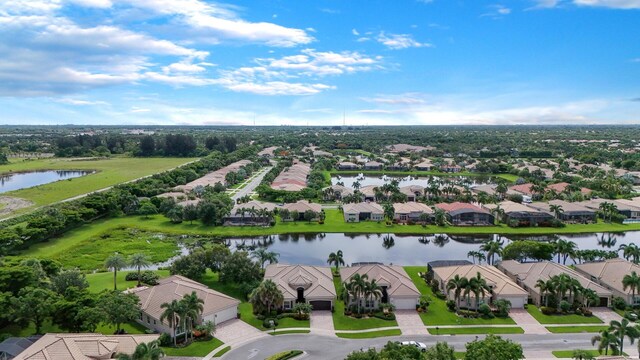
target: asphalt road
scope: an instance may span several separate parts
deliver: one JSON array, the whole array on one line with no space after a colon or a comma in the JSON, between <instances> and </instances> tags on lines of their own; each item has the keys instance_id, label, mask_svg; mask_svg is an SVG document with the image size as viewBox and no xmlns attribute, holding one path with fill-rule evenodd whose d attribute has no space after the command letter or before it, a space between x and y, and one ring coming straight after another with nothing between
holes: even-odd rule
<instances>
[{"instance_id":1,"label":"asphalt road","mask_svg":"<svg viewBox=\"0 0 640 360\"><path fill-rule=\"evenodd\" d=\"M257 176L248 183L245 187L241 189L235 194L232 197L233 200L236 200L247 195L248 195L255 190L255 188L259 185L266 174L270 171L272 167L268 167L261 170L263 172Z\"/></svg>"},{"instance_id":2,"label":"asphalt road","mask_svg":"<svg viewBox=\"0 0 640 360\"><path fill-rule=\"evenodd\" d=\"M350 352L371 347L380 348L389 341L398 340L414 340L422 342L429 346L433 345L438 341L445 341L451 345L458 351L464 351L466 343L476 339L476 335L438 336L406 336L356 340L305 334L292 334L266 337L233 349L224 356L223 360L246 360L250 359L261 360L278 352L295 349L303 350L308 353L305 359L316 360L342 360ZM534 335L500 335L521 344L526 352L583 349L594 349L590 341L593 334L585 333L581 334L556 334ZM627 339L625 343L625 352L636 353L636 345L630 345Z\"/></svg>"}]
</instances>

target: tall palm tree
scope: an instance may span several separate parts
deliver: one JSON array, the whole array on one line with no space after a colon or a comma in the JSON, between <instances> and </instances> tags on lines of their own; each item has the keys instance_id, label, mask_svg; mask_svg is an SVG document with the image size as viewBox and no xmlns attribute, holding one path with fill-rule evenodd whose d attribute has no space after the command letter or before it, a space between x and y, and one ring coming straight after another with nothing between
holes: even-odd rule
<instances>
[{"instance_id":1,"label":"tall palm tree","mask_svg":"<svg viewBox=\"0 0 640 360\"><path fill-rule=\"evenodd\" d=\"M266 248L260 247L252 252L252 257L256 259L260 264L262 269L264 269L265 262L269 262L269 264L277 263L278 261L279 254L275 252L268 251Z\"/></svg>"},{"instance_id":2,"label":"tall palm tree","mask_svg":"<svg viewBox=\"0 0 640 360\"><path fill-rule=\"evenodd\" d=\"M562 255L562 263L565 264L567 259L574 254L577 249L577 246L575 242L568 240L560 239L554 242L555 251L558 257L558 263L561 263L561 257Z\"/></svg>"},{"instance_id":3,"label":"tall palm tree","mask_svg":"<svg viewBox=\"0 0 640 360\"><path fill-rule=\"evenodd\" d=\"M635 272L637 271L632 271L631 274L628 274L624 276L622 280L623 290L627 291L628 287L631 290L632 294L632 302L635 302L635 296L638 290L640 290L640 276Z\"/></svg>"},{"instance_id":4,"label":"tall palm tree","mask_svg":"<svg viewBox=\"0 0 640 360\"><path fill-rule=\"evenodd\" d=\"M562 273L551 278L552 284L557 297L557 310L560 311L560 304L562 300L571 287L572 285L571 277L567 273Z\"/></svg>"},{"instance_id":5,"label":"tall palm tree","mask_svg":"<svg viewBox=\"0 0 640 360\"><path fill-rule=\"evenodd\" d=\"M555 204L551 204L550 207L549 206L551 212L553 212L556 218L556 219L560 220L561 217L564 212L564 211L561 205Z\"/></svg>"},{"instance_id":6,"label":"tall palm tree","mask_svg":"<svg viewBox=\"0 0 640 360\"><path fill-rule=\"evenodd\" d=\"M505 211L498 203L495 208L491 210L492 215L494 216L495 225L499 225L504 217L505 213Z\"/></svg>"},{"instance_id":7,"label":"tall palm tree","mask_svg":"<svg viewBox=\"0 0 640 360\"><path fill-rule=\"evenodd\" d=\"M601 355L603 350L607 356L610 349L613 355L618 354L619 350L619 341L617 337L612 333L607 330L601 330L598 335L593 336L591 339L592 346L598 343L598 347L597 350Z\"/></svg>"},{"instance_id":8,"label":"tall palm tree","mask_svg":"<svg viewBox=\"0 0 640 360\"><path fill-rule=\"evenodd\" d=\"M118 354L116 357L117 360L159 360L165 356L164 352L160 346L159 341L156 340L148 343L142 343L136 346L134 353L132 355L122 354Z\"/></svg>"},{"instance_id":9,"label":"tall palm tree","mask_svg":"<svg viewBox=\"0 0 640 360\"><path fill-rule=\"evenodd\" d=\"M619 250L623 252L623 257L627 260L629 260L637 264L640 260L640 247L634 243L629 243L631 244L624 244L620 245Z\"/></svg>"},{"instance_id":10,"label":"tall palm tree","mask_svg":"<svg viewBox=\"0 0 640 360\"><path fill-rule=\"evenodd\" d=\"M366 283L368 282L368 275L366 274L362 275L357 273L350 279L350 287L352 290L352 294L356 300L357 304L356 303L358 313L361 313L361 304L363 295L366 287Z\"/></svg>"},{"instance_id":11,"label":"tall palm tree","mask_svg":"<svg viewBox=\"0 0 640 360\"><path fill-rule=\"evenodd\" d=\"M365 302L368 300L372 300L372 302L374 302L382 297L382 287L380 287L377 283L375 279L370 280L372 281L365 282L364 290L365 298Z\"/></svg>"},{"instance_id":12,"label":"tall palm tree","mask_svg":"<svg viewBox=\"0 0 640 360\"><path fill-rule=\"evenodd\" d=\"M583 306L587 309L592 306L599 303L599 297L595 290L591 289L583 289L581 293L582 300Z\"/></svg>"},{"instance_id":13,"label":"tall palm tree","mask_svg":"<svg viewBox=\"0 0 640 360\"><path fill-rule=\"evenodd\" d=\"M619 350L622 355L624 346L624 338L628 337L632 345L635 340L640 334L637 328L629 324L629 320L624 317L621 321L611 320L609 328L609 332L613 333L618 339L619 343Z\"/></svg>"},{"instance_id":14,"label":"tall palm tree","mask_svg":"<svg viewBox=\"0 0 640 360\"><path fill-rule=\"evenodd\" d=\"M448 280L446 287L448 292L454 289L454 299L456 303L456 311L458 311L460 306L460 300L462 293L466 288L469 280L465 277L460 277L459 275L455 275L454 277Z\"/></svg>"},{"instance_id":15,"label":"tall palm tree","mask_svg":"<svg viewBox=\"0 0 640 360\"><path fill-rule=\"evenodd\" d=\"M472 259L474 264L475 264L477 258L479 264L483 261L481 260L486 260L486 255L485 257L484 253L477 251L473 250L468 252L467 257L473 258Z\"/></svg>"},{"instance_id":16,"label":"tall palm tree","mask_svg":"<svg viewBox=\"0 0 640 360\"><path fill-rule=\"evenodd\" d=\"M572 351L572 359L577 360L593 360L595 359L593 355L588 351L586 350L577 349Z\"/></svg>"},{"instance_id":17,"label":"tall palm tree","mask_svg":"<svg viewBox=\"0 0 640 360\"><path fill-rule=\"evenodd\" d=\"M434 213L434 220L437 226L444 226L447 224L447 220L446 213L443 209L437 208L435 208Z\"/></svg>"},{"instance_id":18,"label":"tall palm tree","mask_svg":"<svg viewBox=\"0 0 640 360\"><path fill-rule=\"evenodd\" d=\"M114 254L108 257L105 261L105 267L108 269L113 270L114 274L114 290L117 290L117 272L127 266L127 263L125 259L122 255L118 253L114 253Z\"/></svg>"},{"instance_id":19,"label":"tall palm tree","mask_svg":"<svg viewBox=\"0 0 640 360\"><path fill-rule=\"evenodd\" d=\"M186 310L186 313L189 324L190 333L191 333L193 337L193 330L194 324L198 322L201 315L204 309L204 300L198 297L197 293L193 290L191 294L185 294L181 302ZM185 341L186 339L186 333L185 335Z\"/></svg>"},{"instance_id":20,"label":"tall palm tree","mask_svg":"<svg viewBox=\"0 0 640 360\"><path fill-rule=\"evenodd\" d=\"M502 255L502 246L504 245L504 241L500 240L490 240L485 242L481 245L480 250L485 252L488 264L493 265L495 264L495 255Z\"/></svg>"},{"instance_id":21,"label":"tall palm tree","mask_svg":"<svg viewBox=\"0 0 640 360\"><path fill-rule=\"evenodd\" d=\"M163 303L160 307L164 310L160 317L160 322L162 322L166 319L169 326L171 328L174 342L174 345L176 345L176 329L180 321L179 317L182 310L182 306L178 301L174 299L171 303Z\"/></svg>"},{"instance_id":22,"label":"tall palm tree","mask_svg":"<svg viewBox=\"0 0 640 360\"><path fill-rule=\"evenodd\" d=\"M330 253L327 261L331 266L331 264L335 265L336 271L337 272L338 271L340 266L344 266L345 264L342 250L338 250L338 251L334 253L334 252Z\"/></svg>"},{"instance_id":23,"label":"tall palm tree","mask_svg":"<svg viewBox=\"0 0 640 360\"><path fill-rule=\"evenodd\" d=\"M150 266L150 261L149 263L148 259L145 254L141 253L137 253L130 256L129 261L129 265L137 269L138 284L137 285L139 288L141 285L141 270L142 268L146 268Z\"/></svg>"},{"instance_id":24,"label":"tall palm tree","mask_svg":"<svg viewBox=\"0 0 640 360\"><path fill-rule=\"evenodd\" d=\"M475 297L475 310L478 311L480 296L482 295L483 302L486 294L491 291L486 281L482 276L480 272L477 272L476 276L470 279L469 278L468 287L469 291L473 292Z\"/></svg>"}]
</instances>

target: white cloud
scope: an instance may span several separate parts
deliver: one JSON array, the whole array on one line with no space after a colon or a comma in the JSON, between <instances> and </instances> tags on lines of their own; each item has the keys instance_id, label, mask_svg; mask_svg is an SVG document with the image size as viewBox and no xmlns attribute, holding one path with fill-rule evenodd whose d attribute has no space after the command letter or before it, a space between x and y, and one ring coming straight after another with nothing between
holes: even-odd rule
<instances>
[{"instance_id":1,"label":"white cloud","mask_svg":"<svg viewBox=\"0 0 640 360\"><path fill-rule=\"evenodd\" d=\"M355 29L356 28L352 29L352 34L356 36L358 36L361 34Z\"/></svg>"},{"instance_id":2,"label":"white cloud","mask_svg":"<svg viewBox=\"0 0 640 360\"><path fill-rule=\"evenodd\" d=\"M490 17L494 19L499 19L506 15L509 15L512 11L511 9L500 4L489 5L490 11L479 16L484 17Z\"/></svg>"},{"instance_id":3,"label":"white cloud","mask_svg":"<svg viewBox=\"0 0 640 360\"><path fill-rule=\"evenodd\" d=\"M423 104L427 101L425 99L426 95L418 93L404 93L406 94L392 95L379 95L374 97L366 98L361 98L363 101L380 104L389 105L418 105Z\"/></svg>"},{"instance_id":4,"label":"white cloud","mask_svg":"<svg viewBox=\"0 0 640 360\"><path fill-rule=\"evenodd\" d=\"M640 0L574 0L574 4L580 6L603 7L618 9L640 9Z\"/></svg>"},{"instance_id":5,"label":"white cloud","mask_svg":"<svg viewBox=\"0 0 640 360\"><path fill-rule=\"evenodd\" d=\"M422 43L417 41L413 39L412 35L408 34L388 34L388 35L382 32L376 37L376 40L390 49L396 50L410 48L431 47L432 45L428 43Z\"/></svg>"},{"instance_id":6,"label":"white cloud","mask_svg":"<svg viewBox=\"0 0 640 360\"><path fill-rule=\"evenodd\" d=\"M69 2L73 4L85 7L102 8L108 8L112 6L113 4L111 0L66 0Z\"/></svg>"},{"instance_id":7,"label":"white cloud","mask_svg":"<svg viewBox=\"0 0 640 360\"><path fill-rule=\"evenodd\" d=\"M95 101L79 99L71 98L61 98L59 99L55 99L54 101L64 104L78 106L92 106L107 105L111 105L107 102L103 101Z\"/></svg>"},{"instance_id":8,"label":"white cloud","mask_svg":"<svg viewBox=\"0 0 640 360\"><path fill-rule=\"evenodd\" d=\"M558 6L560 2L560 0L533 0L535 4L534 5L533 7L526 9L528 10L543 9L554 8Z\"/></svg>"}]
</instances>

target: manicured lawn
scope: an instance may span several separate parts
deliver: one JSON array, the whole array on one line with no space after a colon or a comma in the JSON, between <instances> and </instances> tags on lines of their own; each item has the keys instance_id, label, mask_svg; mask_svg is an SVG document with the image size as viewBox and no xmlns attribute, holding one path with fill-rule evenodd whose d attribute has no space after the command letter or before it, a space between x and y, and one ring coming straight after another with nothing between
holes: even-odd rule
<instances>
[{"instance_id":1,"label":"manicured lawn","mask_svg":"<svg viewBox=\"0 0 640 360\"><path fill-rule=\"evenodd\" d=\"M573 351L575 350L560 350L558 351L552 351L552 354L557 358L573 358ZM597 350L587 349L583 351L585 351L595 357L601 356L601 355ZM624 355L627 356L626 352Z\"/></svg>"},{"instance_id":2,"label":"manicured lawn","mask_svg":"<svg viewBox=\"0 0 640 360\"><path fill-rule=\"evenodd\" d=\"M89 283L89 290L92 292L99 292L105 290L113 290L113 272L101 272L99 273L86 274L86 278ZM117 284L119 290L123 290L137 286L137 281L125 281L126 274L136 271L121 271L117 273ZM169 270L157 270L156 273L162 278L169 276Z\"/></svg>"},{"instance_id":3,"label":"manicured lawn","mask_svg":"<svg viewBox=\"0 0 640 360\"><path fill-rule=\"evenodd\" d=\"M432 335L457 335L490 334L523 334L524 330L519 327L472 327L468 327L458 328L445 328L436 330L435 328L428 328L428 332Z\"/></svg>"},{"instance_id":4,"label":"manicured lawn","mask_svg":"<svg viewBox=\"0 0 640 360\"><path fill-rule=\"evenodd\" d=\"M545 328L552 333L594 333L598 332L602 330L606 330L610 327L606 326L594 326L549 326Z\"/></svg>"},{"instance_id":5,"label":"manicured lawn","mask_svg":"<svg viewBox=\"0 0 640 360\"><path fill-rule=\"evenodd\" d=\"M9 192L2 195L19 197L32 201L37 206L45 205L101 189L145 176L171 169L197 159L195 158L140 158L115 157L107 159L73 161L69 159L56 158L27 161L22 159L12 160L10 164L0 166L0 174L15 172L41 170L95 170L96 173L68 180L60 181L31 188ZM25 212L25 208L19 212Z\"/></svg>"},{"instance_id":6,"label":"manicured lawn","mask_svg":"<svg viewBox=\"0 0 640 360\"><path fill-rule=\"evenodd\" d=\"M343 301L336 299L334 303L333 321L335 330L362 330L397 326L397 320L385 320L373 317L369 318L364 318L358 319L344 315L345 305ZM339 277L334 277L334 285L336 289L336 293L339 293L341 288L341 281Z\"/></svg>"},{"instance_id":7,"label":"manicured lawn","mask_svg":"<svg viewBox=\"0 0 640 360\"><path fill-rule=\"evenodd\" d=\"M536 320L542 324L588 324L603 323L600 319L594 316L588 317L583 316L574 314L564 315L546 315L541 312L540 309L535 306L528 306L527 310Z\"/></svg>"},{"instance_id":8,"label":"manicured lawn","mask_svg":"<svg viewBox=\"0 0 640 360\"><path fill-rule=\"evenodd\" d=\"M425 325L495 325L499 324L504 325L516 324L511 318L501 318L485 319L479 318L475 319L458 317L456 314L448 310L445 300L438 299L433 293L430 287L426 285L425 281L418 275L418 272L426 272L428 267L422 266L409 266L404 268L418 289L422 294L431 297L431 302L427 312L419 314L422 320Z\"/></svg>"},{"instance_id":9,"label":"manicured lawn","mask_svg":"<svg viewBox=\"0 0 640 360\"><path fill-rule=\"evenodd\" d=\"M464 359L465 357L466 352L456 352L458 351L454 352L454 354L456 359Z\"/></svg>"},{"instance_id":10,"label":"manicured lawn","mask_svg":"<svg viewBox=\"0 0 640 360\"><path fill-rule=\"evenodd\" d=\"M392 329L391 330L387 330L373 331L357 333L352 333L336 332L336 336L347 339L365 339L383 337L394 336L398 336L402 334L400 329Z\"/></svg>"},{"instance_id":11,"label":"manicured lawn","mask_svg":"<svg viewBox=\"0 0 640 360\"><path fill-rule=\"evenodd\" d=\"M306 334L310 333L310 330L285 330L283 331L275 331L277 332L270 331L269 334L272 335L277 335L296 334Z\"/></svg>"},{"instance_id":12,"label":"manicured lawn","mask_svg":"<svg viewBox=\"0 0 640 360\"><path fill-rule=\"evenodd\" d=\"M11 325L4 328L0 328L0 333L8 333L14 336L23 337L33 335L35 334L35 327L31 324L25 328L15 325ZM120 327L130 334L144 334L147 329L143 326L135 322L124 324ZM43 333L62 333L67 332L62 330L57 326L52 324L47 320L43 325L41 331ZM96 333L100 333L108 335L115 333L115 326L105 325L101 325L96 328Z\"/></svg>"},{"instance_id":13,"label":"manicured lawn","mask_svg":"<svg viewBox=\"0 0 640 360\"><path fill-rule=\"evenodd\" d=\"M168 347L162 347L162 348L167 356L195 357L203 357L209 354L213 350L224 344L221 340L214 338L206 341L194 341L189 345L185 347L180 348Z\"/></svg>"},{"instance_id":14,"label":"manicured lawn","mask_svg":"<svg viewBox=\"0 0 640 360\"><path fill-rule=\"evenodd\" d=\"M227 352L231 350L231 348L232 347L228 346L222 349L215 354L214 355L213 357L220 357L227 353Z\"/></svg>"}]
</instances>

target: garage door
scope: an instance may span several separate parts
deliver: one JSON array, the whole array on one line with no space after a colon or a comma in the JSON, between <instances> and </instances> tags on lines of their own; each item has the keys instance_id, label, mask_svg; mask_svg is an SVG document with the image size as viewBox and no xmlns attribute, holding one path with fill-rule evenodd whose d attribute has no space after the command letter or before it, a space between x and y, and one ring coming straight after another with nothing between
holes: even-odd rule
<instances>
[{"instance_id":1,"label":"garage door","mask_svg":"<svg viewBox=\"0 0 640 360\"><path fill-rule=\"evenodd\" d=\"M391 301L392 304L395 305L396 309L401 310L411 310L411 309L415 310L416 303L416 299L414 298L404 299L392 298Z\"/></svg>"},{"instance_id":2,"label":"garage door","mask_svg":"<svg viewBox=\"0 0 640 360\"><path fill-rule=\"evenodd\" d=\"M331 301L310 301L311 306L312 304L313 310L331 310Z\"/></svg>"},{"instance_id":3,"label":"garage door","mask_svg":"<svg viewBox=\"0 0 640 360\"><path fill-rule=\"evenodd\" d=\"M525 297L502 297L505 299L510 301L511 303L511 308L516 309L520 309L524 308L524 304L527 302L527 298Z\"/></svg>"}]
</instances>

